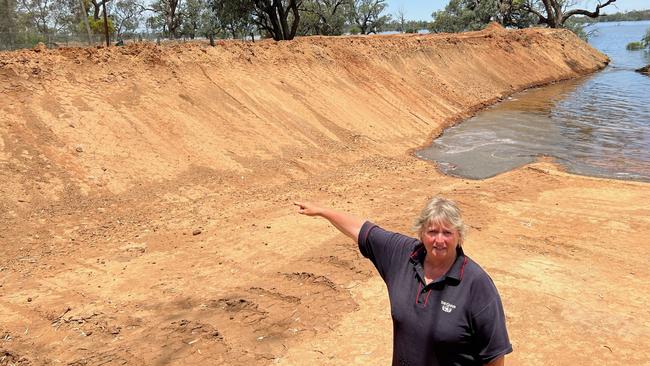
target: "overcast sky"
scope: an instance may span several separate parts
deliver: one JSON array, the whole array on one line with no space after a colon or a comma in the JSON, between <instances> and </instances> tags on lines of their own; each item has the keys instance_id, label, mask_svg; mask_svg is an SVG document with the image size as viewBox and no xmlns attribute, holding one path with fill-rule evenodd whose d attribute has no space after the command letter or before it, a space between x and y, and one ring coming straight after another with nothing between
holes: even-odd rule
<instances>
[{"instance_id":1,"label":"overcast sky","mask_svg":"<svg viewBox=\"0 0 650 366\"><path fill-rule=\"evenodd\" d=\"M401 6L405 11L407 20L431 20L431 14L435 11L443 9L449 0L388 0L389 7L388 12L394 15ZM604 13L614 13L620 11L650 9L650 0L619 0L614 4L610 5L604 9ZM595 0L583 0L578 3L592 12L598 2Z\"/></svg>"}]
</instances>

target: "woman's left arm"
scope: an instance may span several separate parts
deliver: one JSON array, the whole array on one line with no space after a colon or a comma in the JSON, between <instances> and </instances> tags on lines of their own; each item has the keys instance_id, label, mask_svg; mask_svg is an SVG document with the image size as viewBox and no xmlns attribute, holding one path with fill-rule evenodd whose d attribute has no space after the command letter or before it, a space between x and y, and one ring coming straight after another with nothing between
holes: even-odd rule
<instances>
[{"instance_id":1,"label":"woman's left arm","mask_svg":"<svg viewBox=\"0 0 650 366\"><path fill-rule=\"evenodd\" d=\"M473 304L471 312L472 316L470 321L475 332L474 336L477 347L479 358L483 361L484 365L494 366L495 365L499 366L504 365L504 356L513 351L508 335L506 323L506 318L499 294L492 280L486 275L474 279L472 283L472 288L471 303Z\"/></svg>"}]
</instances>

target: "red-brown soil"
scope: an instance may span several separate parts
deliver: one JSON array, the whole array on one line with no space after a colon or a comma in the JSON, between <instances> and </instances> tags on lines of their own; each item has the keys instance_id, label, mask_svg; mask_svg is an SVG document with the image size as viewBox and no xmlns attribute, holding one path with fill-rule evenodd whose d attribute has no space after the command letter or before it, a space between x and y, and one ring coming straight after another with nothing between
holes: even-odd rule
<instances>
[{"instance_id":1,"label":"red-brown soil","mask_svg":"<svg viewBox=\"0 0 650 366\"><path fill-rule=\"evenodd\" d=\"M158 47L147 43L107 49L24 50L0 55L0 365L226 364L230 365L389 364L391 355L391 320L384 284L353 243L323 221L297 215L291 203L295 199L316 201L366 217L387 228L408 232L412 219L430 196L443 195L458 201L471 228L465 251L485 267L501 291L514 352L506 358L509 365L649 364L645 341L650 338L649 280L650 188L648 184L573 176L560 171L552 162L542 161L481 182L443 176L432 164L413 157L410 151L426 144L444 128L515 91L597 71L605 66L608 59L566 31L532 29L512 32L493 27L487 31L457 35L303 38L288 42L225 42L213 48L200 43Z\"/></svg>"}]
</instances>

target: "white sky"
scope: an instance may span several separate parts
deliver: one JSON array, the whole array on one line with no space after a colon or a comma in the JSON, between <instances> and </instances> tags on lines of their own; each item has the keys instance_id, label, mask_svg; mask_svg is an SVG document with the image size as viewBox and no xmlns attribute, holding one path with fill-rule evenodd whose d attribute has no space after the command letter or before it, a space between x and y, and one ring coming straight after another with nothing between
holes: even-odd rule
<instances>
[{"instance_id":1,"label":"white sky","mask_svg":"<svg viewBox=\"0 0 650 366\"><path fill-rule=\"evenodd\" d=\"M387 11L391 14L395 14L401 6L405 10L406 18L410 20L432 20L431 14L435 11L443 9L449 1L447 0L388 0L389 7ZM650 9L650 0L617 0L616 3L610 5L604 9L604 13L613 13L622 11ZM580 7L593 11L598 1L596 0L579 0Z\"/></svg>"}]
</instances>

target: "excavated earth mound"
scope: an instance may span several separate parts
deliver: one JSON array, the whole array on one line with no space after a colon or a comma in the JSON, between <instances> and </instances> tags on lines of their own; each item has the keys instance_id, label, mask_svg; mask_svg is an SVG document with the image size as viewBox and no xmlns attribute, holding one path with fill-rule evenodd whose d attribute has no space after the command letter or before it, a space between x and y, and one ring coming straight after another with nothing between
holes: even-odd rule
<instances>
[{"instance_id":1,"label":"excavated earth mound","mask_svg":"<svg viewBox=\"0 0 650 366\"><path fill-rule=\"evenodd\" d=\"M455 35L408 35L361 37L309 37L287 42L222 42L216 47L196 43L162 46L139 44L108 48L37 49L0 53L0 314L0 364L48 365L180 364L389 364L391 355L391 321L385 286L370 264L359 255L356 245L321 220L297 216L291 202L297 199L313 200L367 217L386 228L408 232L411 220L427 198L439 194L458 200L471 227L465 250L490 273L501 291L514 350L507 362L526 365L587 364L596 358L607 364L641 364L650 362L641 341L649 338L647 239L650 234L649 184L571 176L558 170L552 162L542 161L484 181L472 181L439 175L433 164L415 159L410 153L458 121L516 91L594 72L606 66L608 59L567 31L535 29L510 31L494 26L485 31Z\"/></svg>"}]
</instances>

